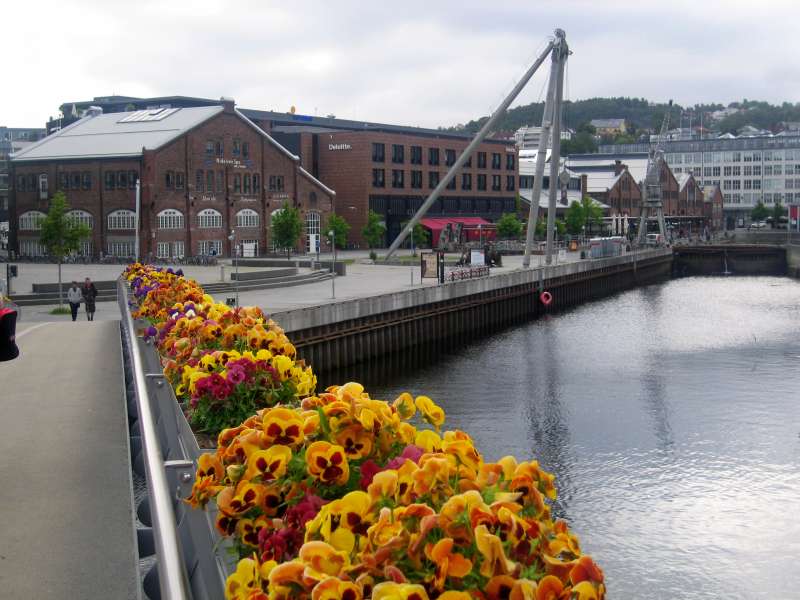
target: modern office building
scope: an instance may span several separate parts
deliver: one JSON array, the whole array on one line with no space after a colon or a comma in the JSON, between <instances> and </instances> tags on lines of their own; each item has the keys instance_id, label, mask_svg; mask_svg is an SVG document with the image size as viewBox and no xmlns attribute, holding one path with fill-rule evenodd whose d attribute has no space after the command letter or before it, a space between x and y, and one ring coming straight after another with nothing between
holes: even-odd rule
<instances>
[{"instance_id":1,"label":"modern office building","mask_svg":"<svg viewBox=\"0 0 800 600\"><path fill-rule=\"evenodd\" d=\"M773 136L735 137L682 141L668 141L662 143L667 161L675 174L691 173L704 189L719 186L724 197L723 211L726 228L749 225L752 208L759 202L763 202L768 208L780 202L785 205L800 203L800 132L787 132ZM647 152L650 144L631 144L627 145L601 145L598 152L603 155L614 155L633 152Z\"/></svg>"},{"instance_id":2,"label":"modern office building","mask_svg":"<svg viewBox=\"0 0 800 600\"><path fill-rule=\"evenodd\" d=\"M89 109L89 114L14 155L11 161L10 248L22 256L37 256L44 252L39 240L39 220L44 217L54 193L60 190L67 195L72 217L89 225L93 233L82 249L82 254L96 256L103 254L124 257L134 256L137 227L139 232L140 256L177 257L203 255L231 255L232 249L231 232L235 241L258 253L273 246L269 230L270 217L286 203L300 210L305 224L304 234L319 233L321 224L333 210L335 193L301 167L299 159L235 108L232 100L224 100L221 105L184 108L160 108L105 114L99 109ZM137 180L141 187L140 217L137 224L135 195Z\"/></svg>"}]
</instances>

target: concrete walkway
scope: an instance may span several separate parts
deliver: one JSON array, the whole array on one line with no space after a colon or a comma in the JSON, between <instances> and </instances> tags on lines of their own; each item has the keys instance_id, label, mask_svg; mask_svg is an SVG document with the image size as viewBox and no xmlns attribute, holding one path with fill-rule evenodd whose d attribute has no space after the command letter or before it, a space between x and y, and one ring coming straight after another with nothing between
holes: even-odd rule
<instances>
[{"instance_id":1,"label":"concrete walkway","mask_svg":"<svg viewBox=\"0 0 800 600\"><path fill-rule=\"evenodd\" d=\"M119 344L119 323L112 321L85 323L20 323L17 333L21 355L14 361L0 363L0 395L2 407L0 422L0 584L0 597L50 599L135 598L138 584L129 475L127 437Z\"/></svg>"}]
</instances>

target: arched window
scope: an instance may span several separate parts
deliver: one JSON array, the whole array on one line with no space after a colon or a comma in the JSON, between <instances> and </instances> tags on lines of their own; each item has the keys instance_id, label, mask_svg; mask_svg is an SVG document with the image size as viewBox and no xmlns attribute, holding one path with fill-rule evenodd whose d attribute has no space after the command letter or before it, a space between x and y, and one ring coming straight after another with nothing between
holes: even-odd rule
<instances>
[{"instance_id":1,"label":"arched window","mask_svg":"<svg viewBox=\"0 0 800 600\"><path fill-rule=\"evenodd\" d=\"M198 213L198 226L201 228L222 228L222 217L221 213L213 209L204 209Z\"/></svg>"},{"instance_id":2,"label":"arched window","mask_svg":"<svg viewBox=\"0 0 800 600\"><path fill-rule=\"evenodd\" d=\"M29 211L19 215L19 231L37 231L41 230L41 222L46 216L45 214L39 211Z\"/></svg>"},{"instance_id":3,"label":"arched window","mask_svg":"<svg viewBox=\"0 0 800 600\"><path fill-rule=\"evenodd\" d=\"M311 211L306 214L306 221L305 226L307 235L320 233L321 219L320 214L317 212Z\"/></svg>"},{"instance_id":4,"label":"arched window","mask_svg":"<svg viewBox=\"0 0 800 600\"><path fill-rule=\"evenodd\" d=\"M84 224L91 229L93 228L93 219L92 215L88 212L83 210L72 210L67 212L66 216L75 222Z\"/></svg>"},{"instance_id":5,"label":"arched window","mask_svg":"<svg viewBox=\"0 0 800 600\"><path fill-rule=\"evenodd\" d=\"M236 213L236 227L258 227L260 222L259 214L255 211L251 209L243 209Z\"/></svg>"},{"instance_id":6,"label":"arched window","mask_svg":"<svg viewBox=\"0 0 800 600\"><path fill-rule=\"evenodd\" d=\"M121 209L119 210L115 210L108 214L107 221L109 230L131 230L136 228L136 216L134 212L129 210Z\"/></svg>"},{"instance_id":7,"label":"arched window","mask_svg":"<svg viewBox=\"0 0 800 600\"><path fill-rule=\"evenodd\" d=\"M183 213L175 209L165 209L157 214L158 229L184 229L184 218Z\"/></svg>"}]
</instances>

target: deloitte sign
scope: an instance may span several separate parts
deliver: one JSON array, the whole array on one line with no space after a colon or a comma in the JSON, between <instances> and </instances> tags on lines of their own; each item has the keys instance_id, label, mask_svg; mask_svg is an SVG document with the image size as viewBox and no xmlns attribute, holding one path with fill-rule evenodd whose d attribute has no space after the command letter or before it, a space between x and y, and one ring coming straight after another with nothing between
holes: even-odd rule
<instances>
[{"instance_id":1,"label":"deloitte sign","mask_svg":"<svg viewBox=\"0 0 800 600\"><path fill-rule=\"evenodd\" d=\"M345 143L342 143L338 144L329 144L329 150L332 151L348 151L352 149L352 145Z\"/></svg>"}]
</instances>

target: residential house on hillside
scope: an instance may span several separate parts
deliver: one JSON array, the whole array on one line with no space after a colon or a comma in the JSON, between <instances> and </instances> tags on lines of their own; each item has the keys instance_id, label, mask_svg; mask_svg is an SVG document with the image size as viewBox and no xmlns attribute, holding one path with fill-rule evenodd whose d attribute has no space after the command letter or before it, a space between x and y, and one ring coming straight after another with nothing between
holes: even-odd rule
<instances>
[{"instance_id":1,"label":"residential house on hillside","mask_svg":"<svg viewBox=\"0 0 800 600\"><path fill-rule=\"evenodd\" d=\"M625 134L627 131L627 126L625 118L609 118L607 119L592 119L590 123L595 129L598 136Z\"/></svg>"}]
</instances>

